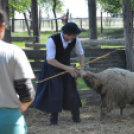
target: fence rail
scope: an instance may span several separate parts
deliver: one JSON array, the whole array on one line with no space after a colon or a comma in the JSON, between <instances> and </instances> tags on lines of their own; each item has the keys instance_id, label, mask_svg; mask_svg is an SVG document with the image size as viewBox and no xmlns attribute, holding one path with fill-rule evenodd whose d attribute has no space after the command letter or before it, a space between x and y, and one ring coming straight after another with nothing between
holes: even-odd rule
<instances>
[{"instance_id":1,"label":"fence rail","mask_svg":"<svg viewBox=\"0 0 134 134\"><path fill-rule=\"evenodd\" d=\"M123 27L123 18L103 17L102 20L102 26L109 26L114 28L119 27ZM48 31L55 30L55 19L40 19L41 25L40 23L41 29L41 31ZM82 29L89 29L89 22L88 18L70 18L68 19L69 23L70 21L74 22ZM27 31L25 21L25 19L14 19L14 26L16 32L19 31ZM63 17L59 18L58 18L57 22L58 20L58 30L61 30L62 25L63 26L61 18L62 19L62 18ZM101 27L101 18L99 17L97 17L97 27ZM32 21L31 19L27 19L29 25L32 29ZM10 25L12 25L12 21L13 21L11 18L10 20Z\"/></svg>"},{"instance_id":2,"label":"fence rail","mask_svg":"<svg viewBox=\"0 0 134 134\"><path fill-rule=\"evenodd\" d=\"M12 37L12 41L19 42L23 42L21 41L26 42L33 41L31 42L35 41L35 37Z\"/></svg>"},{"instance_id":3,"label":"fence rail","mask_svg":"<svg viewBox=\"0 0 134 134\"><path fill-rule=\"evenodd\" d=\"M95 72L99 72L108 68L115 67L124 68L125 70L126 66L126 59L125 50L119 50L113 55L111 55L107 57L95 62L85 66L85 69L91 71ZM111 41L108 42L106 39L105 41L99 40L83 40L82 43L85 54L85 63L90 61L94 59L112 51L114 51L114 49L102 49L89 46L92 45L97 45L95 46L102 44L108 44L117 45L117 44L124 45L125 44L123 40L121 40L115 41L115 44ZM29 60L31 61L32 58L32 62L30 62L30 63L35 74L36 78L37 81L39 76L40 70L46 57L46 50L24 50ZM89 99L93 98L95 102L96 100L101 97L100 96L98 97L97 94L92 94L92 91L88 91L84 90L86 91L80 91L81 93L80 95L81 99ZM75 64L78 63L78 59L77 55L73 52L71 52L71 58L70 60L71 64ZM45 47L45 44L26 44L26 47L31 47L36 48L34 47L43 48ZM37 86L37 85L34 81L33 85L34 83L35 90ZM97 99L96 99L95 95L96 97L97 95ZM93 43L94 42L96 43Z\"/></svg>"},{"instance_id":4,"label":"fence rail","mask_svg":"<svg viewBox=\"0 0 134 134\"><path fill-rule=\"evenodd\" d=\"M93 40L81 40L82 45L85 47L87 47L83 45L87 45L90 46L88 45L95 46L101 45L101 46L105 45L109 46L107 45L112 46L125 46L125 40L121 40L113 39L109 40L111 39L103 40L91 39ZM44 44L30 44L26 43L25 46L28 47L32 47L37 48L35 47L40 48L44 48L47 46ZM134 44L134 39L133 42Z\"/></svg>"}]
</instances>

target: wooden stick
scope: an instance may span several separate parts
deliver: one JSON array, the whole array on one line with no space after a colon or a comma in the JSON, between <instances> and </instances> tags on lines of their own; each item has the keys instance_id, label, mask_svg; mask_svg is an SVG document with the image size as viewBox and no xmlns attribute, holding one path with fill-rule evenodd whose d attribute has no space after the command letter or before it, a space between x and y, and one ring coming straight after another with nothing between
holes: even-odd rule
<instances>
[{"instance_id":1,"label":"wooden stick","mask_svg":"<svg viewBox=\"0 0 134 134\"><path fill-rule=\"evenodd\" d=\"M112 55L113 54L117 51L119 50L114 50L116 51L113 51L102 56L92 60L82 65L75 67L74 70L78 69L79 68L94 62L106 57ZM36 83L42 83L56 77L64 74L68 73L68 71L63 71L65 72L58 73L58 74L51 77L49 77L38 82Z\"/></svg>"}]
</instances>

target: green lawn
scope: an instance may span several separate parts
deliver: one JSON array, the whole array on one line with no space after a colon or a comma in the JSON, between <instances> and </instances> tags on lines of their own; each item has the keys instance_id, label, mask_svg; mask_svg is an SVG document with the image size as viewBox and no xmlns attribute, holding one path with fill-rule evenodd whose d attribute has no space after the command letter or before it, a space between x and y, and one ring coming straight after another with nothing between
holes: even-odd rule
<instances>
[{"instance_id":1,"label":"green lawn","mask_svg":"<svg viewBox=\"0 0 134 134\"><path fill-rule=\"evenodd\" d=\"M99 28L97 29L98 35L98 39L102 39L107 37L109 36L116 35L120 35L122 34L123 36L123 28L110 28L107 27L103 28L103 34L101 34L101 28ZM45 44L47 40L51 35L56 34L56 32L54 31L43 31L45 32L41 32L40 35L40 43ZM11 36L16 37L28 37L28 33L26 32L16 32L11 34L13 35ZM86 38L88 39L89 37L89 30L85 30L83 29L81 34L79 35L78 36L78 37L83 39ZM12 43L22 48L25 47L25 43L27 42L14 42ZM105 47L104 45L102 48ZM32 33L31 33L32 35L34 34ZM111 47L113 47L112 45Z\"/></svg>"},{"instance_id":2,"label":"green lawn","mask_svg":"<svg viewBox=\"0 0 134 134\"><path fill-rule=\"evenodd\" d=\"M89 88L87 88L87 87L82 79L83 78L79 78L75 81L77 81L77 89L80 90L89 90Z\"/></svg>"}]
</instances>

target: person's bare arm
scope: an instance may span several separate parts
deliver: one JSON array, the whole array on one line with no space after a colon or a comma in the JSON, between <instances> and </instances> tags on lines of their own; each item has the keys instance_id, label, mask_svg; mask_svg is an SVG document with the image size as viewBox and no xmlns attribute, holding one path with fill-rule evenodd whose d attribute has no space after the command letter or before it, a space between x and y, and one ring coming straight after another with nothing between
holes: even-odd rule
<instances>
[{"instance_id":1,"label":"person's bare arm","mask_svg":"<svg viewBox=\"0 0 134 134\"><path fill-rule=\"evenodd\" d=\"M65 65L59 62L55 59L51 59L47 60L48 63L49 64L60 69L62 69L68 71L73 77L77 76L75 69L73 67Z\"/></svg>"},{"instance_id":2,"label":"person's bare arm","mask_svg":"<svg viewBox=\"0 0 134 134\"><path fill-rule=\"evenodd\" d=\"M29 102L21 103L20 108L21 113L22 112L26 111L29 106L30 106L34 99L34 98Z\"/></svg>"},{"instance_id":3,"label":"person's bare arm","mask_svg":"<svg viewBox=\"0 0 134 134\"><path fill-rule=\"evenodd\" d=\"M80 65L83 65L84 63L85 58L84 55L80 55L79 58ZM84 77L85 75L84 67L85 66L81 67L80 72L81 77Z\"/></svg>"},{"instance_id":4,"label":"person's bare arm","mask_svg":"<svg viewBox=\"0 0 134 134\"><path fill-rule=\"evenodd\" d=\"M84 55L80 55L79 58L80 65L83 65L84 63L85 58ZM85 69L83 68L85 67L81 67L81 70Z\"/></svg>"}]
</instances>

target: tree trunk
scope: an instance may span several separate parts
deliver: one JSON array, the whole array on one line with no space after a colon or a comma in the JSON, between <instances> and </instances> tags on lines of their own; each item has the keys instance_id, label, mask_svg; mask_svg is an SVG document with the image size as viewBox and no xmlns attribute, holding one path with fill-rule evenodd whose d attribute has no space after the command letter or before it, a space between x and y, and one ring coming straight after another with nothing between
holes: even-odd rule
<instances>
[{"instance_id":1,"label":"tree trunk","mask_svg":"<svg viewBox=\"0 0 134 134\"><path fill-rule=\"evenodd\" d=\"M42 20L41 16L42 18L41 11L40 9L39 14L39 31L41 31L41 25L42 21L41 18Z\"/></svg>"},{"instance_id":2,"label":"tree trunk","mask_svg":"<svg viewBox=\"0 0 134 134\"><path fill-rule=\"evenodd\" d=\"M25 21L27 28L27 29L29 36L31 36L31 32L27 19L25 12L24 15Z\"/></svg>"},{"instance_id":3,"label":"tree trunk","mask_svg":"<svg viewBox=\"0 0 134 134\"><path fill-rule=\"evenodd\" d=\"M33 24L32 23L32 12L30 10L29 13L31 21L30 29L32 30L33 28L32 29Z\"/></svg>"},{"instance_id":4,"label":"tree trunk","mask_svg":"<svg viewBox=\"0 0 134 134\"><path fill-rule=\"evenodd\" d=\"M127 67L125 68L131 71L133 71L133 28L132 17L132 13L131 0L122 0L123 17L124 21L124 29L125 43L126 59Z\"/></svg>"},{"instance_id":5,"label":"tree trunk","mask_svg":"<svg viewBox=\"0 0 134 134\"><path fill-rule=\"evenodd\" d=\"M38 0L33 0L31 1L32 3L32 16L33 30L33 36L37 37L36 38L36 39L35 43L39 43L40 42L39 35L39 26L38 13Z\"/></svg>"},{"instance_id":6,"label":"tree trunk","mask_svg":"<svg viewBox=\"0 0 134 134\"><path fill-rule=\"evenodd\" d=\"M14 22L15 11L14 13L14 8L12 6L12 15L13 13L12 22L12 32L16 31L14 29L15 27L14 26L15 20Z\"/></svg>"},{"instance_id":7,"label":"tree trunk","mask_svg":"<svg viewBox=\"0 0 134 134\"><path fill-rule=\"evenodd\" d=\"M53 8L53 13L55 18L57 18L56 13L56 3L57 5L56 0L53 0L54 3ZM55 19L56 29L57 34L58 32L58 24L57 19Z\"/></svg>"},{"instance_id":8,"label":"tree trunk","mask_svg":"<svg viewBox=\"0 0 134 134\"><path fill-rule=\"evenodd\" d=\"M89 30L90 34L89 32L89 38L92 39L97 39L97 31L96 18L96 0L88 0L88 8L89 22Z\"/></svg>"}]
</instances>

